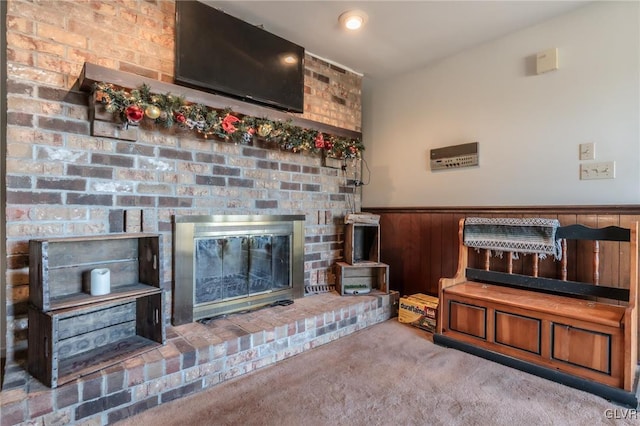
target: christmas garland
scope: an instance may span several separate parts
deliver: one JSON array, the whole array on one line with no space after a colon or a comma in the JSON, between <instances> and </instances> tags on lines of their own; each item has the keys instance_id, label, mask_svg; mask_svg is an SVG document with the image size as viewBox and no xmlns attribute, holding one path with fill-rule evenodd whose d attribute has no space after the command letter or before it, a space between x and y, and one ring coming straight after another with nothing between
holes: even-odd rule
<instances>
[{"instance_id":1,"label":"christmas garland","mask_svg":"<svg viewBox=\"0 0 640 426\"><path fill-rule=\"evenodd\" d=\"M114 85L102 82L93 84L95 99L103 104L107 112L111 113L122 122L124 127L137 126L145 119L169 129L175 126L193 131L207 139L212 138L229 142L249 144L256 138L277 144L281 149L294 152L305 152L318 153L324 151L332 158L357 158L365 148L360 140L329 135L316 130L308 129L293 125L290 121L276 121L265 118L259 118L235 113L229 109L217 110L204 105L186 102L182 97L169 94L164 95L151 93L149 87L145 84L134 90L115 89Z\"/></svg>"}]
</instances>

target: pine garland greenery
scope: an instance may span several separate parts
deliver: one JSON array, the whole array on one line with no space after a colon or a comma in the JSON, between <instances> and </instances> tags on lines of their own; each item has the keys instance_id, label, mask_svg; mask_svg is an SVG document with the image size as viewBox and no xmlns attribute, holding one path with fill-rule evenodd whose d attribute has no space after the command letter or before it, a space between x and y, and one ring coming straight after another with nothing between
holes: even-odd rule
<instances>
[{"instance_id":1,"label":"pine garland greenery","mask_svg":"<svg viewBox=\"0 0 640 426\"><path fill-rule=\"evenodd\" d=\"M102 82L94 84L94 95L97 101L103 104L107 112L112 113L127 126L136 126L143 120L149 120L168 129L177 126L191 130L207 139L211 138L231 142L249 144L255 138L278 144L281 149L289 151L317 153L324 151L332 158L359 158L364 147L360 140L340 137L293 125L290 121L279 121L249 116L236 113L227 108L220 110L214 109L202 104L189 103L182 97L170 94L154 94L146 84L132 90L118 89L114 85Z\"/></svg>"}]
</instances>

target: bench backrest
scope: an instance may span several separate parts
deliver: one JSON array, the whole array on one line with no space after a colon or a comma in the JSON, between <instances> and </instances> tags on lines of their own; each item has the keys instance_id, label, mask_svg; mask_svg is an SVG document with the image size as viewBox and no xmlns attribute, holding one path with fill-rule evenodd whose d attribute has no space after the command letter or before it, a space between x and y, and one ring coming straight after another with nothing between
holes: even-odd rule
<instances>
[{"instance_id":1,"label":"bench backrest","mask_svg":"<svg viewBox=\"0 0 640 426\"><path fill-rule=\"evenodd\" d=\"M550 293L582 298L601 298L626 302L635 301L637 296L638 266L638 223L634 221L629 228L614 226L602 228L591 228L577 224L557 227L554 231L561 251L559 261L554 260L552 255L543 260L537 254L523 255L506 250L495 257L495 251L464 246L465 219L460 219L460 239L461 251L459 261L465 265L459 264L459 268L464 267L466 279ZM621 274L629 270L629 276L620 278L623 288L600 283L600 273L601 265L600 252L601 242L605 244L618 243L617 251L620 258L618 266ZM575 274L576 266L572 265L572 276L592 276L589 280L568 279L568 263L578 261L576 252L580 246L588 243L589 248L580 252L590 252L591 258L589 262L581 259L579 267L592 269L590 274ZM547 265L543 268L548 275L550 269L556 276L540 276L540 263ZM463 249L469 252L463 255Z\"/></svg>"}]
</instances>

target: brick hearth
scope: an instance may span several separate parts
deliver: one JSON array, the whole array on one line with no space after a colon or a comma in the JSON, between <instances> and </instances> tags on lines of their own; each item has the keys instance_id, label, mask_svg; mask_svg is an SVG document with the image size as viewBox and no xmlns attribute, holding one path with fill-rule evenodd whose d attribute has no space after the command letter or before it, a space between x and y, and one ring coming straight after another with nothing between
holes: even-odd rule
<instances>
[{"instance_id":1,"label":"brick hearth","mask_svg":"<svg viewBox=\"0 0 640 426\"><path fill-rule=\"evenodd\" d=\"M50 425L79 424L104 425L126 418L158 405L211 387L228 380L280 361L388 319L392 316L398 293L341 297L332 291L305 297L288 306L276 306L216 319L207 324L193 323L167 328L167 344L158 348L54 389L50 389L31 377L20 364L7 367L3 390L0 396L1 426L7 426L25 422Z\"/></svg>"}]
</instances>

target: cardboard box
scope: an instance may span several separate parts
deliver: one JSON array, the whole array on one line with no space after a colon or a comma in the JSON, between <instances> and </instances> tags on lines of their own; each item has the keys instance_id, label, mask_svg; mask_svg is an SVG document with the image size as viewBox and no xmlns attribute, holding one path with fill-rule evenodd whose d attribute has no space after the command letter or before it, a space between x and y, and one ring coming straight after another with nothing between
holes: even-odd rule
<instances>
[{"instance_id":1,"label":"cardboard box","mask_svg":"<svg viewBox=\"0 0 640 426\"><path fill-rule=\"evenodd\" d=\"M399 322L409 324L433 333L436 329L438 302L438 298L419 293L409 296L400 298L398 317Z\"/></svg>"}]
</instances>

